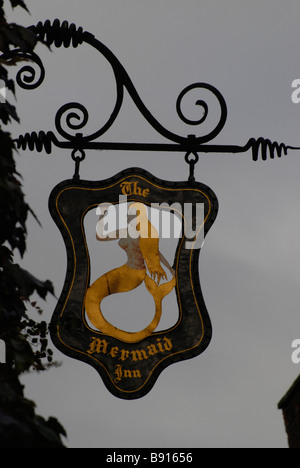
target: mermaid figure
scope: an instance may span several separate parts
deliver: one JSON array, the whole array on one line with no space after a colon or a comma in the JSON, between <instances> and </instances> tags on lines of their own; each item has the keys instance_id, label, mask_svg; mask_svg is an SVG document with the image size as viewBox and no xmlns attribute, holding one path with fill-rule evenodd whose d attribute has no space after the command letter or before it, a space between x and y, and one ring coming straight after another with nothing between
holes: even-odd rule
<instances>
[{"instance_id":1,"label":"mermaid figure","mask_svg":"<svg viewBox=\"0 0 300 468\"><path fill-rule=\"evenodd\" d=\"M159 252L159 234L148 218L146 205L137 202L130 205L127 215L133 215L138 221L136 232L138 236L130 236L129 227L110 233L109 237L103 231L104 224L103 219L107 208L100 205L101 215L97 227L96 237L98 241L105 242L119 239L119 246L126 252L128 259L126 264L103 275L90 286L86 295L85 305L87 315L93 326L103 333L128 343L135 343L141 341L151 335L157 327L160 321L162 313L162 301L174 288L176 284L175 272L163 255ZM101 303L103 299L113 294L132 291L138 287L144 282L147 289L154 299L155 307L155 314L151 323L143 330L139 332L129 332L116 328L105 319L101 310ZM173 277L171 281L161 284L161 280L167 280L167 275L162 266L163 265L170 271Z\"/></svg>"}]
</instances>

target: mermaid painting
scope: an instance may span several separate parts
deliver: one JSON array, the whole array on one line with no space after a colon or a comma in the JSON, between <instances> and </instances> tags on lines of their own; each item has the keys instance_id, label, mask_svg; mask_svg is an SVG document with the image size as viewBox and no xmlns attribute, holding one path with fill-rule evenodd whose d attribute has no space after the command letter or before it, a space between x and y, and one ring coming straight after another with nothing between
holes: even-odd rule
<instances>
[{"instance_id":1,"label":"mermaid painting","mask_svg":"<svg viewBox=\"0 0 300 468\"><path fill-rule=\"evenodd\" d=\"M124 342L131 343L139 342L151 335L158 326L162 315L162 301L174 288L176 284L176 273L159 250L159 234L148 218L147 209L144 204L137 202L130 205L128 211L128 228L121 229L107 235L104 231L104 217L107 210L105 206L99 206L101 215L98 223L96 237L98 241L104 242L118 239L120 247L126 252L128 259L126 264L103 275L91 285L87 291L85 303L87 316L93 326L104 334L114 337ZM129 292L144 284L154 300L155 306L155 312L153 320L144 330L137 332L129 332L116 328L105 319L101 310L101 304L104 298L114 294ZM137 235L131 235L130 226L130 221L132 217L139 220L135 231ZM162 265L170 271L172 278L169 282L166 273ZM160 284L164 280L168 281Z\"/></svg>"}]
</instances>

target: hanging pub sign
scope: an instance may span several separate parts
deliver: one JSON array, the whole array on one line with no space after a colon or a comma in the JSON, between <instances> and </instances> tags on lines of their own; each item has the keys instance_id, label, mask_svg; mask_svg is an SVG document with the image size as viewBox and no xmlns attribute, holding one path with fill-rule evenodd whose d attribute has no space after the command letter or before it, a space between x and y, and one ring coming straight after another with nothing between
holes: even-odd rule
<instances>
[{"instance_id":1,"label":"hanging pub sign","mask_svg":"<svg viewBox=\"0 0 300 468\"><path fill-rule=\"evenodd\" d=\"M176 105L177 114L182 123L190 128L201 127L201 135L186 133L183 137L163 127L145 106L126 71L114 54L91 34L64 21L55 20L53 24L48 20L30 28L37 38L49 46L62 47L89 45L102 55L111 66L116 84L116 99L113 109L104 125L96 132L88 134L86 127L89 121L88 111L81 103L68 103L61 107L55 118L56 133L50 131L21 135L16 141L18 149L44 151L50 155L53 145L62 150L70 150L75 164L74 178L61 183L52 191L49 202L50 212L63 237L67 252L67 272L64 286L50 325L52 339L59 350L71 357L90 364L97 370L111 393L123 399L140 398L149 392L163 369L173 363L199 355L208 347L212 334L212 328L201 290L199 275L199 256L205 237L217 217L218 201L211 189L195 180L195 167L199 159L199 153L213 154L242 154L252 150L253 160L257 162L260 152L263 160L287 154L288 149L300 149L261 138L251 138L245 146L209 144L221 133L227 118L227 105L222 95L212 84L196 83L185 88L179 95ZM90 150L100 151L101 162L107 151L164 152L183 155L189 167L189 176L187 182L166 182L141 169L128 169L107 180L96 181L84 181L80 179L81 164ZM125 91L131 99L142 116L158 134L164 138L164 143L137 143L104 141L103 137L116 121L123 104ZM14 50L1 56L2 60L8 61L17 57L27 60L27 65L17 73L17 82L23 89L35 89L44 82L45 71L42 61L35 53ZM192 100L196 105L197 117L187 117L187 105ZM208 102L212 99L214 112L209 112Z\"/></svg>"},{"instance_id":2,"label":"hanging pub sign","mask_svg":"<svg viewBox=\"0 0 300 468\"><path fill-rule=\"evenodd\" d=\"M52 338L57 347L67 355L90 364L98 371L109 390L118 397L129 399L141 397L151 389L162 370L172 363L196 356L205 350L211 339L211 324L201 292L198 267L200 250L205 236L216 218L218 203L215 194L203 184L197 183L192 186L185 182L168 182L160 180L140 169L129 169L108 180L99 182L67 181L60 184L52 191L49 204L51 213L65 241L68 265L65 285L51 323ZM143 302L132 301L139 315L150 318L144 329L132 332L125 326L123 330L112 324L104 308L115 294L124 295L142 288L151 299L146 308ZM164 308L164 301L169 294L176 294L178 305L177 320L171 328L157 331L162 317L169 312ZM98 244L96 255L91 256L87 240L85 219L90 211L95 214L94 242ZM178 240L174 258L167 258L161 246L163 239L165 243L176 234ZM116 268L106 272L106 244L114 242ZM125 306L116 312L124 317L130 312ZM95 271L95 278L91 279L91 270ZM181 228L175 233L175 225Z\"/></svg>"}]
</instances>

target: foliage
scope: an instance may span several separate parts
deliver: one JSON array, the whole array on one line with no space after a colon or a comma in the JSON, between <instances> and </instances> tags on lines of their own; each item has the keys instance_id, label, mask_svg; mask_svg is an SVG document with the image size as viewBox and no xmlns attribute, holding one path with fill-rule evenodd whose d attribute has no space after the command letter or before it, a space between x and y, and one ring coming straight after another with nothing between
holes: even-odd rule
<instances>
[{"instance_id":1,"label":"foliage","mask_svg":"<svg viewBox=\"0 0 300 468\"><path fill-rule=\"evenodd\" d=\"M37 322L29 317L28 309L32 308L39 313L43 312L35 302L31 302L30 298L35 291L44 300L49 293L54 294L53 286L50 281L42 282L14 262L14 252L18 251L22 257L26 250L26 238L27 234L26 223L29 214L35 215L26 202L20 181L21 177L17 172L14 157L15 148L10 134L2 128L13 120L19 121L15 107L7 101L0 106L0 216L1 221L0 238L0 339L5 341L7 350L7 365L0 365L0 446L4 448L64 448L61 437L67 434L55 418L45 419L35 414L35 404L24 397L24 389L20 382L20 374L32 370L44 371L52 362L52 352L48 347L48 328L46 322ZM7 23L4 10L3 0L0 0L0 51L5 53L16 48L24 52L31 52L37 44L37 40L33 33L22 26ZM0 63L0 79L10 91L15 92L14 82L9 78L5 61ZM28 11L23 0L9 0L13 8L19 6Z\"/></svg>"}]
</instances>

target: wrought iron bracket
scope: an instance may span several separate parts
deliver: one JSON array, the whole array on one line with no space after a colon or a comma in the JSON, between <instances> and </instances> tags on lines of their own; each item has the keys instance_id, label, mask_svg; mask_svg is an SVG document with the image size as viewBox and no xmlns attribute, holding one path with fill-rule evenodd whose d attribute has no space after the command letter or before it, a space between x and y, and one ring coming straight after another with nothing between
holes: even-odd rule
<instances>
[{"instance_id":1,"label":"wrought iron bracket","mask_svg":"<svg viewBox=\"0 0 300 468\"><path fill-rule=\"evenodd\" d=\"M113 110L104 125L97 131L89 135L82 133L89 120L88 110L81 104L73 102L63 105L56 114L55 125L57 133L41 131L20 135L15 141L18 148L24 150L28 149L51 154L53 146L63 149L72 150L72 156L76 163L76 177L79 177L79 165L85 154L85 150L98 150L180 152L185 153L187 161L190 165L190 180L193 180L195 161L190 158L191 154L196 155L198 161L198 153L245 153L252 149L252 156L254 161L258 161L260 154L263 160L277 156L287 155L288 150L298 150L299 148L261 138L252 138L244 145L218 145L210 143L218 136L224 127L227 119L227 105L221 93L212 85L200 82L190 85L181 92L177 100L176 107L177 113L182 122L194 127L200 126L206 121L209 114L208 104L202 99L198 99L195 104L202 110L202 115L197 119L189 119L183 111L183 101L189 93L195 90L209 92L218 102L220 109L220 117L216 126L205 135L199 136L192 134L184 136L173 133L164 127L152 114L142 101L127 72L113 53L92 34L65 21L56 20L52 23L48 20L29 28L35 33L38 39L49 46L62 47L77 47L83 44L88 44L99 52L111 65L116 80L116 98ZM168 143L134 143L103 141L103 137L116 121L122 107L125 89L139 111L156 132L168 140ZM40 71L38 78L34 67L30 64L23 67L17 74L17 82L22 88L27 90L34 89L41 85L45 77L45 69L41 59L37 54L16 49L7 54L2 55L2 59L9 60L16 56L30 60L38 66ZM63 129L62 120L66 121L67 129Z\"/></svg>"}]
</instances>

